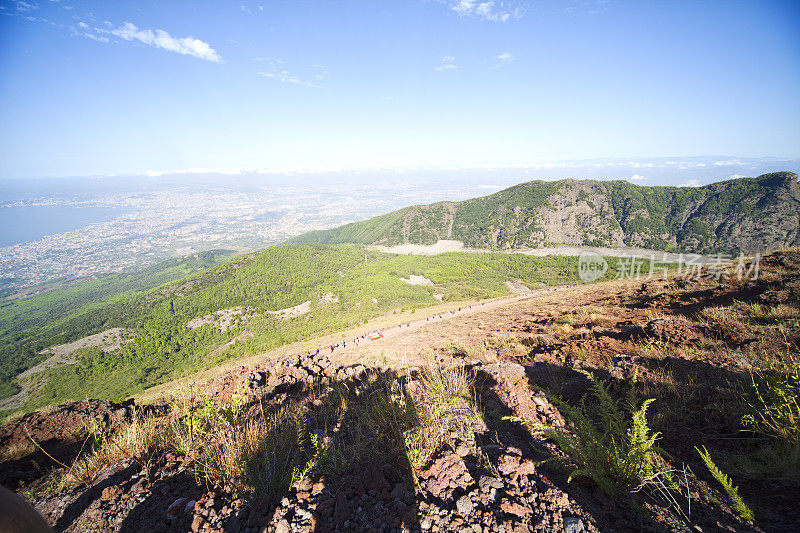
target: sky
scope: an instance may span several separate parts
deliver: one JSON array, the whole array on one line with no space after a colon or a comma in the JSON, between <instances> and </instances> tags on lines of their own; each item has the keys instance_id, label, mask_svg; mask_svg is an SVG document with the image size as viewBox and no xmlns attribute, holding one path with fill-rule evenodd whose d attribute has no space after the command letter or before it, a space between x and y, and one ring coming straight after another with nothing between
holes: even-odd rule
<instances>
[{"instance_id":1,"label":"sky","mask_svg":"<svg viewBox=\"0 0 800 533\"><path fill-rule=\"evenodd\" d=\"M157 1L0 0L0 178L143 175L185 171L226 173L390 169L469 169L578 159L711 156L800 158L800 2L748 1L483 0Z\"/></svg>"}]
</instances>

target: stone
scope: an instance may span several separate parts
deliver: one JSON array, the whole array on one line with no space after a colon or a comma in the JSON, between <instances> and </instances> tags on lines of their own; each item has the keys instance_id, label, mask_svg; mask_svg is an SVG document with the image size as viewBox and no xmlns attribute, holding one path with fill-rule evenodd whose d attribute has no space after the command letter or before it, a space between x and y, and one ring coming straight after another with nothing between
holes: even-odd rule
<instances>
[{"instance_id":1,"label":"stone","mask_svg":"<svg viewBox=\"0 0 800 533\"><path fill-rule=\"evenodd\" d=\"M679 319L672 318L668 319L655 319L646 324L644 328L646 334L653 337L676 344L680 345L698 342L703 339L703 334L700 325L684 319Z\"/></svg>"},{"instance_id":2,"label":"stone","mask_svg":"<svg viewBox=\"0 0 800 533\"><path fill-rule=\"evenodd\" d=\"M280 520L276 526L275 533L291 533L291 529L289 523L285 518Z\"/></svg>"},{"instance_id":3,"label":"stone","mask_svg":"<svg viewBox=\"0 0 800 533\"><path fill-rule=\"evenodd\" d=\"M407 505L410 505L413 501L413 496L409 490L401 483L397 483L390 494L390 497L395 501L402 502Z\"/></svg>"},{"instance_id":4,"label":"stone","mask_svg":"<svg viewBox=\"0 0 800 533\"><path fill-rule=\"evenodd\" d=\"M169 505L167 509L166 514L170 516L177 516L181 511L186 506L187 498L180 498L175 500L172 504Z\"/></svg>"},{"instance_id":5,"label":"stone","mask_svg":"<svg viewBox=\"0 0 800 533\"><path fill-rule=\"evenodd\" d=\"M191 531L196 533L202 529L206 522L204 517L200 515L195 515L191 525Z\"/></svg>"},{"instance_id":6,"label":"stone","mask_svg":"<svg viewBox=\"0 0 800 533\"><path fill-rule=\"evenodd\" d=\"M536 473L535 465L532 461L528 460L523 460L520 465L516 471L518 476L523 476L532 475Z\"/></svg>"},{"instance_id":7,"label":"stone","mask_svg":"<svg viewBox=\"0 0 800 533\"><path fill-rule=\"evenodd\" d=\"M186 514L191 514L193 513L195 509L196 503L194 500L188 500L185 505L182 511Z\"/></svg>"},{"instance_id":8,"label":"stone","mask_svg":"<svg viewBox=\"0 0 800 533\"><path fill-rule=\"evenodd\" d=\"M534 513L530 508L508 500L503 500L501 503L501 509L505 512L516 516L521 518Z\"/></svg>"},{"instance_id":9,"label":"stone","mask_svg":"<svg viewBox=\"0 0 800 533\"><path fill-rule=\"evenodd\" d=\"M427 479L427 490L435 497L444 500L450 499L456 489L464 491L474 484L474 480L470 474L462 458L454 453L445 453L434 460L429 469L420 473L421 478Z\"/></svg>"},{"instance_id":10,"label":"stone","mask_svg":"<svg viewBox=\"0 0 800 533\"><path fill-rule=\"evenodd\" d=\"M470 447L464 443L460 443L457 447L456 450L456 454L463 458L468 456L469 454L470 456L471 451Z\"/></svg>"},{"instance_id":11,"label":"stone","mask_svg":"<svg viewBox=\"0 0 800 533\"><path fill-rule=\"evenodd\" d=\"M466 517L473 511L474 506L468 495L464 495L457 501L456 506L458 511L461 516Z\"/></svg>"},{"instance_id":12,"label":"stone","mask_svg":"<svg viewBox=\"0 0 800 533\"><path fill-rule=\"evenodd\" d=\"M107 487L102 491L101 496L101 500L106 501L110 499L120 491L119 487L117 485L114 485Z\"/></svg>"},{"instance_id":13,"label":"stone","mask_svg":"<svg viewBox=\"0 0 800 533\"><path fill-rule=\"evenodd\" d=\"M337 496L335 501L334 510L334 522L340 527L346 520L349 514L349 508L347 499L344 493L340 492Z\"/></svg>"},{"instance_id":14,"label":"stone","mask_svg":"<svg viewBox=\"0 0 800 533\"><path fill-rule=\"evenodd\" d=\"M580 518L574 517L565 517L563 522L564 524L564 533L582 533L585 529L584 523Z\"/></svg>"},{"instance_id":15,"label":"stone","mask_svg":"<svg viewBox=\"0 0 800 533\"><path fill-rule=\"evenodd\" d=\"M508 476L514 473L518 470L521 461L521 457L517 455L504 454L500 456L497 467L500 473L504 475Z\"/></svg>"}]
</instances>

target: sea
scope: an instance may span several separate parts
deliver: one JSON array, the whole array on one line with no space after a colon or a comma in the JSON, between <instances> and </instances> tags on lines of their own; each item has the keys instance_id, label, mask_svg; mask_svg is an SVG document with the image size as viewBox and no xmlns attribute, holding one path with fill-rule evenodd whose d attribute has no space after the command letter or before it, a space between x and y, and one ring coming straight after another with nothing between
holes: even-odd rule
<instances>
[{"instance_id":1,"label":"sea","mask_svg":"<svg viewBox=\"0 0 800 533\"><path fill-rule=\"evenodd\" d=\"M130 209L123 207L85 207L63 206L40 206L18 207L0 207L0 247L5 247L17 244L35 241L47 236L74 230L93 224L112 220L117 217L129 213Z\"/></svg>"}]
</instances>

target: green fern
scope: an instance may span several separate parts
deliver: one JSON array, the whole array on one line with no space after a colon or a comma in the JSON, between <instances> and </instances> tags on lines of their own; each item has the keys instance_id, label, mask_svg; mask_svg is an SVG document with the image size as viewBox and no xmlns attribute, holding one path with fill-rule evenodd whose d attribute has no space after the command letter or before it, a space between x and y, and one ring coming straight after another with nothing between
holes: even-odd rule
<instances>
[{"instance_id":1,"label":"green fern","mask_svg":"<svg viewBox=\"0 0 800 533\"><path fill-rule=\"evenodd\" d=\"M711 474L723 487L726 493L730 499L737 514L742 518L746 520L753 520L754 516L752 511L744 502L738 492L738 488L734 486L731 479L714 464L707 449L703 446L702 450L696 447L695 448Z\"/></svg>"},{"instance_id":2,"label":"green fern","mask_svg":"<svg viewBox=\"0 0 800 533\"><path fill-rule=\"evenodd\" d=\"M567 457L561 459L573 467L569 481L577 477L591 478L606 494L613 495L622 490L637 490L664 464L660 460L655 445L660 433L652 433L647 423L646 412L653 399L647 400L638 406L632 391L627 395L624 411L620 406L620 401L614 399L608 389L590 373L583 371L589 381L591 391L599 402L592 408L586 405L585 398L575 407L559 399L553 399L554 403L569 422L569 428L557 428L537 422L511 417L505 418L529 425L533 430L554 441ZM630 419L626 423L626 413Z\"/></svg>"}]
</instances>

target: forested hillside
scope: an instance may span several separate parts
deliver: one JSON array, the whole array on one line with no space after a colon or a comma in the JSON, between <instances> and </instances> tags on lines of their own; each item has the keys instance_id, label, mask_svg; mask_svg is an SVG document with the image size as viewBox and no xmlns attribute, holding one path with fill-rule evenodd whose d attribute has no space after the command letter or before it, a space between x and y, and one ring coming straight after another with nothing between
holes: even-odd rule
<instances>
[{"instance_id":1,"label":"forested hillside","mask_svg":"<svg viewBox=\"0 0 800 533\"><path fill-rule=\"evenodd\" d=\"M85 328L61 328L61 325L77 317L89 317L92 311L106 307L113 302L129 298L139 292L145 292L163 284L175 281L215 265L230 257L233 252L225 251L208 251L177 259L171 259L136 272L110 274L92 279L65 281L58 284L64 286L27 297L12 295L0 300L0 398L12 392L11 379L43 357L37 353L51 344L69 342L81 337ZM43 290L33 286L28 291Z\"/></svg>"},{"instance_id":2,"label":"forested hillside","mask_svg":"<svg viewBox=\"0 0 800 533\"><path fill-rule=\"evenodd\" d=\"M797 175L788 171L751 178L733 179L701 187L651 187L635 185L625 181L562 180L553 182L533 181L523 183L488 196L459 202L445 202L405 208L395 212L330 230L312 232L296 238L296 242L384 244L431 244L441 239L459 240L471 248L510 249L560 244L603 246L636 246L654 249L709 253L761 252L800 243L800 189Z\"/></svg>"},{"instance_id":3,"label":"forested hillside","mask_svg":"<svg viewBox=\"0 0 800 533\"><path fill-rule=\"evenodd\" d=\"M538 258L515 254L484 254L454 253L431 257L405 256L366 251L362 246L290 244L277 246L236 258L173 283L163 285L146 292L108 299L103 303L34 327L35 319L25 323L27 329L16 335L6 328L2 355L3 397L16 392L10 380L20 372L47 357L39 354L43 348L71 341L115 327L133 329L134 340L123 347L107 353L96 348L81 348L78 363L44 371L29 378L36 381L35 394L24 406L29 409L59 401L89 397L119 399L150 386L232 357L258 353L281 345L346 328L398 308L413 309L449 301L487 298L509 293L505 282L519 280L531 287L577 281L577 259L573 257ZM189 321L223 310L242 308L229 329L221 328L212 321L195 328L187 327ZM282 318L269 313L306 303L309 311L293 318ZM415 285L401 280L412 275L424 276L429 285ZM616 261L612 260L606 277L616 276Z\"/></svg>"}]
</instances>

